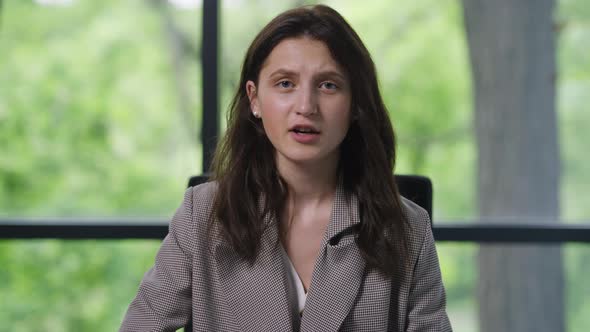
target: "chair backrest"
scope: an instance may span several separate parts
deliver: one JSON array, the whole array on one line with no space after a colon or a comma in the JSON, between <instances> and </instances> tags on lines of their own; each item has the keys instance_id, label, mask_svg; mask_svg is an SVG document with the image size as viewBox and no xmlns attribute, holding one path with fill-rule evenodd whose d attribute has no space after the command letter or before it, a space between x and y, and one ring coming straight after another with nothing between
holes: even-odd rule
<instances>
[{"instance_id":1,"label":"chair backrest","mask_svg":"<svg viewBox=\"0 0 590 332\"><path fill-rule=\"evenodd\" d=\"M432 221L432 203L433 195L432 184L429 178L427 177L416 175L395 175L395 178L400 194L423 208L427 211L430 218ZM209 178L208 174L199 175L191 177L188 182L188 187L190 187L207 182Z\"/></svg>"},{"instance_id":2,"label":"chair backrest","mask_svg":"<svg viewBox=\"0 0 590 332\"><path fill-rule=\"evenodd\" d=\"M428 177L416 175L397 175L396 173L395 178L400 194L426 210L431 220L432 220L432 207L433 195L432 182Z\"/></svg>"}]
</instances>

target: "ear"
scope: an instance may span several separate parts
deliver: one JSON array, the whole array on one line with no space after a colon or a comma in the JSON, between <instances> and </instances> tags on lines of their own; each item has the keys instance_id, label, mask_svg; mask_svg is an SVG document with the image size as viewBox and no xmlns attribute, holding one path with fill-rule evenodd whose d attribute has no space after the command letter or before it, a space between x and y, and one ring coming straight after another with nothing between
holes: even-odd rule
<instances>
[{"instance_id":1,"label":"ear","mask_svg":"<svg viewBox=\"0 0 590 332\"><path fill-rule=\"evenodd\" d=\"M250 80L246 82L246 84L245 88L249 99L251 111L254 112L260 113L256 86L254 82Z\"/></svg>"}]
</instances>

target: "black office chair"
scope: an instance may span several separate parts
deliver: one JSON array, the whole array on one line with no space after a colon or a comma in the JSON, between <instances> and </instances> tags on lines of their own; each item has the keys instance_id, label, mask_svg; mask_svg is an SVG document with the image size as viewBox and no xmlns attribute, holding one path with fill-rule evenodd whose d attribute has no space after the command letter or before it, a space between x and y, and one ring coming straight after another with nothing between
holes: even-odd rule
<instances>
[{"instance_id":1,"label":"black office chair","mask_svg":"<svg viewBox=\"0 0 590 332\"><path fill-rule=\"evenodd\" d=\"M395 175L395 178L400 194L423 208L427 211L430 218L432 221L432 197L433 195L432 184L429 178L427 177L415 175ZM188 182L188 187L195 186L207 182L209 178L209 174L200 175L191 177ZM192 321L184 327L184 331L187 332L192 331Z\"/></svg>"},{"instance_id":2,"label":"black office chair","mask_svg":"<svg viewBox=\"0 0 590 332\"><path fill-rule=\"evenodd\" d=\"M428 177L416 175L395 175L395 178L400 194L426 210L431 220L432 220L432 212L433 190L431 181Z\"/></svg>"},{"instance_id":3,"label":"black office chair","mask_svg":"<svg viewBox=\"0 0 590 332\"><path fill-rule=\"evenodd\" d=\"M395 178L400 194L423 208L427 211L430 218L432 221L432 197L433 195L432 184L429 178L427 177L415 175L395 175ZM188 187L190 187L207 182L209 178L208 174L199 175L191 177L188 182Z\"/></svg>"}]
</instances>

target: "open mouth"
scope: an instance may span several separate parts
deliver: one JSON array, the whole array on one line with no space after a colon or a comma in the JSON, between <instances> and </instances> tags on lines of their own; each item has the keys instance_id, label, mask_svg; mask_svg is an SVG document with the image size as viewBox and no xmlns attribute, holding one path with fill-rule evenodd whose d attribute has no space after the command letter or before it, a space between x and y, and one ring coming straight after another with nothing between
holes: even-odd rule
<instances>
[{"instance_id":1,"label":"open mouth","mask_svg":"<svg viewBox=\"0 0 590 332\"><path fill-rule=\"evenodd\" d=\"M291 131L298 134L319 134L320 132L316 129L312 127L304 126L295 126L294 128L289 131Z\"/></svg>"}]
</instances>

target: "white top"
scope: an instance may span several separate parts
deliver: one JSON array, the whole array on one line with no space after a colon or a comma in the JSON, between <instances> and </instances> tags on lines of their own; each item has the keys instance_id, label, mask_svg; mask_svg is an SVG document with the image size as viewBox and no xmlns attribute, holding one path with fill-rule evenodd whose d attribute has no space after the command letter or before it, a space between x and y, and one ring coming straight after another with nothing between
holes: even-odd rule
<instances>
[{"instance_id":1,"label":"white top","mask_svg":"<svg viewBox=\"0 0 590 332\"><path fill-rule=\"evenodd\" d=\"M305 305L307 293L305 291L304 285L297 272L295 268L287 254L285 252L285 259L288 271L287 276L290 290L289 294L293 294L296 296L291 296L291 300L294 305L292 306L298 308L298 312L300 316L302 316Z\"/></svg>"}]
</instances>

